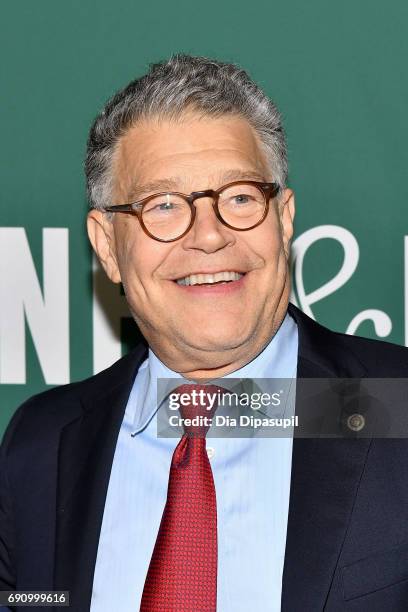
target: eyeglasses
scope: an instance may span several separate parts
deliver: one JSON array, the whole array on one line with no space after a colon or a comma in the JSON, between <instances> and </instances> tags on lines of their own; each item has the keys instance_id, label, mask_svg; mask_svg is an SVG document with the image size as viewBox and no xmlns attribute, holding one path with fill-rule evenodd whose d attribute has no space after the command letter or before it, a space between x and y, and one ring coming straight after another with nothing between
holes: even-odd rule
<instances>
[{"instance_id":1,"label":"eyeglasses","mask_svg":"<svg viewBox=\"0 0 408 612\"><path fill-rule=\"evenodd\" d=\"M166 192L151 195L137 202L128 204L108 206L103 209L107 212L131 213L136 215L145 233L153 239L162 242L171 242L182 238L192 228L196 214L195 201L200 198L213 198L213 209L218 220L224 225L234 230L245 231L252 229L261 224L266 219L270 199L275 197L279 191L279 184L273 183L250 181L236 181L223 186L216 190L193 191L190 195L176 192Z\"/></svg>"}]
</instances>

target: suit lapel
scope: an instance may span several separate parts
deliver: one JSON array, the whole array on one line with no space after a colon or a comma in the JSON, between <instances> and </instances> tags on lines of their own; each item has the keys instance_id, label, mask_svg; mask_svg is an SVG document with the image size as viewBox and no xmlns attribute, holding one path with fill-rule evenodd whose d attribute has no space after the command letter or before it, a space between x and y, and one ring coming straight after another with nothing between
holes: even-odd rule
<instances>
[{"instance_id":1,"label":"suit lapel","mask_svg":"<svg viewBox=\"0 0 408 612\"><path fill-rule=\"evenodd\" d=\"M322 611L324 607L340 554L370 443L370 439L309 439L295 438L293 444L291 488L282 593L282 612L300 612L305 610ZM289 311L297 322L299 335L298 378L363 377L364 371L359 361L342 346L341 341L336 347L336 335L318 325L291 305ZM296 403L302 402L302 398L297 396Z\"/></svg>"},{"instance_id":2,"label":"suit lapel","mask_svg":"<svg viewBox=\"0 0 408 612\"><path fill-rule=\"evenodd\" d=\"M88 611L90 607L93 579L102 520L109 480L117 439L134 378L141 363L146 356L145 348L140 347L97 378L95 385L87 394L81 397L83 410L81 415L63 428L60 439L57 498L57 519L54 582L54 589L70 590L70 606L78 612Z\"/></svg>"}]
</instances>

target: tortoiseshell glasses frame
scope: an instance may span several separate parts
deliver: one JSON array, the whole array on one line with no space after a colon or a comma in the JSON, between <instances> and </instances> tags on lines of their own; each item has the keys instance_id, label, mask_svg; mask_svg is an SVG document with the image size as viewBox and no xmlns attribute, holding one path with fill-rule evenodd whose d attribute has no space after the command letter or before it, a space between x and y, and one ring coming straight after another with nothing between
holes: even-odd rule
<instances>
[{"instance_id":1,"label":"tortoiseshell glasses frame","mask_svg":"<svg viewBox=\"0 0 408 612\"><path fill-rule=\"evenodd\" d=\"M248 231L260 225L265 219L267 215L269 203L272 198L276 197L280 189L279 185L274 182L265 182L246 180L240 180L226 184L216 190L211 189L193 192L188 195L180 192L162 192L153 194L146 197L139 201L127 204L115 205L104 207L104 212L117 213L126 213L136 215L144 232L151 238L160 242L172 242L178 240L186 235L190 230L194 223L196 215L196 210L195 201L200 198L212 198L213 202L212 207L217 218L224 226L237 231ZM180 197L189 204L191 217L186 229L179 235L170 239L160 238L152 234L147 228L143 220L143 211L147 204L155 198L162 196L171 196L171 195ZM255 223L248 227L236 227L224 220L219 210L218 204L220 195L228 188L237 185L250 185L255 187L262 193L264 200L264 207L259 220Z\"/></svg>"}]
</instances>

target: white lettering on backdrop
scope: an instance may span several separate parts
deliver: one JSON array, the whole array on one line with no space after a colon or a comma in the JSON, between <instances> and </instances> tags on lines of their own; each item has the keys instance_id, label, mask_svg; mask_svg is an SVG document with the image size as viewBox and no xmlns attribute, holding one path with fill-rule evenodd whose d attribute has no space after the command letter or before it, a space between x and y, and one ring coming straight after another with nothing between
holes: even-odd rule
<instances>
[{"instance_id":1,"label":"white lettering on backdrop","mask_svg":"<svg viewBox=\"0 0 408 612\"><path fill-rule=\"evenodd\" d=\"M26 384L26 352L25 321L27 322L46 384L63 384L69 382L69 291L68 268L68 228L43 228L43 255L42 259L43 281L43 292L41 290L26 234L24 228L10 228L2 227L0 231L0 382L8 384Z\"/></svg>"},{"instance_id":2,"label":"white lettering on backdrop","mask_svg":"<svg viewBox=\"0 0 408 612\"><path fill-rule=\"evenodd\" d=\"M351 232L342 227L334 225L322 225L307 230L294 241L292 247L292 269L293 285L291 295L291 301L302 309L306 314L315 319L311 306L336 291L346 283L354 273L357 267L359 259L359 247L356 239ZM329 239L336 240L343 247L343 260L341 268L332 279L317 289L308 294L305 293L303 278L303 266L306 253L313 244L322 239ZM345 333L350 334L355 334L358 327L363 321L371 320L374 325L376 335L383 338L389 335L392 329L392 323L390 317L383 311L376 309L366 309L355 315L349 324ZM407 278L405 284L405 291L407 291ZM405 302L407 306L408 300L407 293ZM407 263L407 252L404 259ZM407 330L407 319L405 328ZM296 299L295 290L298 297Z\"/></svg>"}]
</instances>

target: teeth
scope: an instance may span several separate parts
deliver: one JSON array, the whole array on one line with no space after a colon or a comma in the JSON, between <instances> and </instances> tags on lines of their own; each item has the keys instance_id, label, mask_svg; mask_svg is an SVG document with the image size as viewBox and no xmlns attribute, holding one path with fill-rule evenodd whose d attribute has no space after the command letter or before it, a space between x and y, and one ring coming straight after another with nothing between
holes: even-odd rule
<instances>
[{"instance_id":1,"label":"teeth","mask_svg":"<svg viewBox=\"0 0 408 612\"><path fill-rule=\"evenodd\" d=\"M238 272L230 271L223 271L212 274L193 274L178 280L177 279L177 284L182 285L186 285L207 284L214 283L222 281L235 281L240 279L244 275Z\"/></svg>"}]
</instances>

